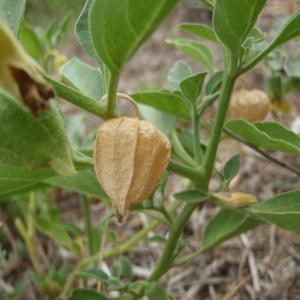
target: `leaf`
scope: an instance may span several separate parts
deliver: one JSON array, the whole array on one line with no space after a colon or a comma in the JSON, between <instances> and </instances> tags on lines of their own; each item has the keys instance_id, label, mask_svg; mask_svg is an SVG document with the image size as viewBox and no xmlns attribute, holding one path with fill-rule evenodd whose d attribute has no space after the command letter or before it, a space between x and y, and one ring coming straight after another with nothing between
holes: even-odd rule
<instances>
[{"instance_id":1,"label":"leaf","mask_svg":"<svg viewBox=\"0 0 300 300\"><path fill-rule=\"evenodd\" d=\"M252 206L248 210L252 213L259 216L265 220L275 224L281 228L293 231L300 231L300 190L293 190L295 191L286 192Z\"/></svg>"},{"instance_id":2,"label":"leaf","mask_svg":"<svg viewBox=\"0 0 300 300\"><path fill-rule=\"evenodd\" d=\"M142 117L144 119L153 123L158 128L168 136L172 133L171 132L175 126L177 120L175 116L168 113L163 112L146 105L140 104L139 105L139 110Z\"/></svg>"},{"instance_id":3,"label":"leaf","mask_svg":"<svg viewBox=\"0 0 300 300\"><path fill-rule=\"evenodd\" d=\"M71 297L66 300L84 300L109 300L109 299L94 290L88 289L75 289Z\"/></svg>"},{"instance_id":4,"label":"leaf","mask_svg":"<svg viewBox=\"0 0 300 300\"><path fill-rule=\"evenodd\" d=\"M269 46L268 45L269 52L273 49L283 44L297 36L300 35L300 10L297 10L289 19L283 26L281 30L280 29L278 34Z\"/></svg>"},{"instance_id":5,"label":"leaf","mask_svg":"<svg viewBox=\"0 0 300 300\"><path fill-rule=\"evenodd\" d=\"M112 74L118 74L123 67L138 49L176 5L180 0L145 0L141 1L129 0L99 0L94 1L90 9L89 18L89 24L90 32L95 49L98 55L110 70Z\"/></svg>"},{"instance_id":6,"label":"leaf","mask_svg":"<svg viewBox=\"0 0 300 300\"><path fill-rule=\"evenodd\" d=\"M182 52L198 61L198 62L202 64L210 70L214 69L214 60L211 52L209 48L206 46L192 40L184 39L168 39L167 42L172 45L180 49Z\"/></svg>"},{"instance_id":7,"label":"leaf","mask_svg":"<svg viewBox=\"0 0 300 300\"><path fill-rule=\"evenodd\" d=\"M35 219L35 223L38 230L49 237L60 245L66 248L66 249L74 251L74 244L72 240L65 229L57 223L52 222L49 220L43 217L36 217Z\"/></svg>"},{"instance_id":8,"label":"leaf","mask_svg":"<svg viewBox=\"0 0 300 300\"><path fill-rule=\"evenodd\" d=\"M98 62L98 65L100 69L103 76L101 83L102 85L102 90L106 90L108 85L109 73L108 69L107 68L103 62L98 56L94 48L94 47L91 36L91 32L89 26L89 18L88 20L89 13L91 6L94 1L92 0L86 0L85 6L84 7L77 21L75 26L75 30L76 36L81 46L85 51L88 54Z\"/></svg>"},{"instance_id":9,"label":"leaf","mask_svg":"<svg viewBox=\"0 0 300 300\"><path fill-rule=\"evenodd\" d=\"M46 182L50 185L59 187L80 193L85 194L92 197L95 197L104 201L107 203L110 203L108 197L103 190L99 183L93 170L83 170L78 172L75 176L57 176L47 179Z\"/></svg>"},{"instance_id":10,"label":"leaf","mask_svg":"<svg viewBox=\"0 0 300 300\"><path fill-rule=\"evenodd\" d=\"M222 83L223 76L223 72L221 71L218 72L213 74L208 81L205 87L205 93L206 95L210 95L215 93L220 90Z\"/></svg>"},{"instance_id":11,"label":"leaf","mask_svg":"<svg viewBox=\"0 0 300 300\"><path fill-rule=\"evenodd\" d=\"M54 101L51 102L49 111L42 113L39 117L35 117L7 95L0 93L0 134L1 138L0 153L0 164L11 165L29 169L49 166L59 174L67 175L71 175L75 173L75 169L72 160L71 151L68 144L64 127L64 122L58 107Z\"/></svg>"},{"instance_id":12,"label":"leaf","mask_svg":"<svg viewBox=\"0 0 300 300\"><path fill-rule=\"evenodd\" d=\"M35 59L37 60L41 60L42 59L44 55L44 51L39 39L35 31L30 27L29 26L24 24L21 28L20 33L20 38L22 45L27 52Z\"/></svg>"},{"instance_id":13,"label":"leaf","mask_svg":"<svg viewBox=\"0 0 300 300\"><path fill-rule=\"evenodd\" d=\"M230 51L233 56L239 54L242 45L244 41L255 24L258 17L266 2L266 0L217 0L215 6L213 20L213 24L215 32L219 39Z\"/></svg>"},{"instance_id":14,"label":"leaf","mask_svg":"<svg viewBox=\"0 0 300 300\"><path fill-rule=\"evenodd\" d=\"M95 99L100 100L107 92L105 83L103 77L104 77L99 68L95 68L81 61L77 58L73 58L63 65L60 71L64 78L76 88L88 96Z\"/></svg>"},{"instance_id":15,"label":"leaf","mask_svg":"<svg viewBox=\"0 0 300 300\"><path fill-rule=\"evenodd\" d=\"M238 174L240 167L240 155L235 155L227 162L224 168L224 179L229 182Z\"/></svg>"},{"instance_id":16,"label":"leaf","mask_svg":"<svg viewBox=\"0 0 300 300\"><path fill-rule=\"evenodd\" d=\"M218 245L224 241L232 238L241 234L262 224L263 222L254 218L250 217L245 214L241 213L237 210L234 210L227 208L222 209L210 220L205 228L203 235L202 244L203 250L208 250Z\"/></svg>"},{"instance_id":17,"label":"leaf","mask_svg":"<svg viewBox=\"0 0 300 300\"><path fill-rule=\"evenodd\" d=\"M42 169L30 170L19 168L19 167L0 164L0 199L4 199L10 196L39 188L43 186L40 182L50 177L55 175L54 171L50 169Z\"/></svg>"},{"instance_id":18,"label":"leaf","mask_svg":"<svg viewBox=\"0 0 300 300\"><path fill-rule=\"evenodd\" d=\"M97 59L97 55L94 48L91 37L90 32L88 19L88 15L91 5L93 2L93 0L86 0L85 5L76 23L75 27L75 31L77 39L79 42L81 46L85 51L88 54L93 58Z\"/></svg>"},{"instance_id":19,"label":"leaf","mask_svg":"<svg viewBox=\"0 0 300 300\"><path fill-rule=\"evenodd\" d=\"M153 107L157 109L182 118L190 119L190 113L186 105L178 94L173 93L166 91L143 91L145 92L140 92L130 95L136 102Z\"/></svg>"},{"instance_id":20,"label":"leaf","mask_svg":"<svg viewBox=\"0 0 300 300\"><path fill-rule=\"evenodd\" d=\"M177 61L172 67L169 72L168 75L167 79L170 87L172 91L180 91L180 82L185 78L191 75L192 75L192 71L189 65L182 61Z\"/></svg>"},{"instance_id":21,"label":"leaf","mask_svg":"<svg viewBox=\"0 0 300 300\"><path fill-rule=\"evenodd\" d=\"M105 283L106 281L109 277L109 275L105 272L100 269L92 268L94 269L86 269L81 271L77 273L76 274L76 275L81 277L95 279L97 280Z\"/></svg>"},{"instance_id":22,"label":"leaf","mask_svg":"<svg viewBox=\"0 0 300 300\"><path fill-rule=\"evenodd\" d=\"M26 1L24 0L0 0L0 21L3 20L8 23L9 26L15 35L18 36L20 26L24 16Z\"/></svg>"},{"instance_id":23,"label":"leaf","mask_svg":"<svg viewBox=\"0 0 300 300\"><path fill-rule=\"evenodd\" d=\"M226 122L226 128L228 129L233 133L252 145L268 150L285 152L291 154L300 155L300 137L296 134L282 125L278 123L273 121L259 122L252 124L242 119L237 119Z\"/></svg>"},{"instance_id":24,"label":"leaf","mask_svg":"<svg viewBox=\"0 0 300 300\"><path fill-rule=\"evenodd\" d=\"M188 100L194 103L198 98L201 92L207 72L203 72L191 76L186 78L182 81L181 80L180 86L183 96Z\"/></svg>"},{"instance_id":25,"label":"leaf","mask_svg":"<svg viewBox=\"0 0 300 300\"><path fill-rule=\"evenodd\" d=\"M174 194L174 198L180 201L188 203L199 203L204 201L208 199L210 197L207 194L199 190L188 190Z\"/></svg>"},{"instance_id":26,"label":"leaf","mask_svg":"<svg viewBox=\"0 0 300 300\"><path fill-rule=\"evenodd\" d=\"M151 282L146 286L145 293L148 296L149 300L168 300L170 299L166 291L160 284L155 282Z\"/></svg>"},{"instance_id":27,"label":"leaf","mask_svg":"<svg viewBox=\"0 0 300 300\"><path fill-rule=\"evenodd\" d=\"M184 23L180 25L180 29L181 29L185 31L191 33L208 40L213 42L218 43L218 40L212 28L204 24L198 23Z\"/></svg>"}]
</instances>

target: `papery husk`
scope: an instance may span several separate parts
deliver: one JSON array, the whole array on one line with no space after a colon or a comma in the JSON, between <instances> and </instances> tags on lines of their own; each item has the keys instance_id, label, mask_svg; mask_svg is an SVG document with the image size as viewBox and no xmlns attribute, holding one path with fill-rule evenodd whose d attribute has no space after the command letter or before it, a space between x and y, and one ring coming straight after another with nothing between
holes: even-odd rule
<instances>
[{"instance_id":1,"label":"papery husk","mask_svg":"<svg viewBox=\"0 0 300 300\"><path fill-rule=\"evenodd\" d=\"M94 147L94 160L95 170L99 181L105 191L111 199L117 219L121 222L130 206L142 202L146 197L152 193L168 165L171 154L171 146L167 137L149 122L145 121L141 121L137 118L122 117L113 119L107 121L99 128Z\"/></svg>"},{"instance_id":2,"label":"papery husk","mask_svg":"<svg viewBox=\"0 0 300 300\"><path fill-rule=\"evenodd\" d=\"M43 76L45 75L44 70L27 54L6 24L2 21L0 21L0 88L11 95L13 98L18 100L36 116L48 108L48 99L53 97L54 93L52 88L45 80Z\"/></svg>"},{"instance_id":3,"label":"papery husk","mask_svg":"<svg viewBox=\"0 0 300 300\"><path fill-rule=\"evenodd\" d=\"M231 98L229 109L230 113L230 118L233 119L242 118L250 122L262 121L266 118L270 110L270 102L267 95L263 91L256 89L249 90L245 89L242 89L234 92Z\"/></svg>"}]
</instances>

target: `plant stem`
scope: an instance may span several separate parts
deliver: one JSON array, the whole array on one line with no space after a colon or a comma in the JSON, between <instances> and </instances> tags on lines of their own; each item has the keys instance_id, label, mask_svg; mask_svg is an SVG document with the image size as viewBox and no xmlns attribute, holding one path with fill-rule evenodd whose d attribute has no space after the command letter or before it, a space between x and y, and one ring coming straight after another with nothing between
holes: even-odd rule
<instances>
[{"instance_id":1,"label":"plant stem","mask_svg":"<svg viewBox=\"0 0 300 300\"><path fill-rule=\"evenodd\" d=\"M107 119L106 113L106 109L105 104L101 102L91 98L81 93L73 88L62 83L49 76L45 76L46 80L51 83L57 95L58 96L71 103L83 109L84 110L89 112L104 119Z\"/></svg>"},{"instance_id":2,"label":"plant stem","mask_svg":"<svg viewBox=\"0 0 300 300\"><path fill-rule=\"evenodd\" d=\"M109 81L108 91L107 100L107 104L106 115L108 119L113 118L115 115L116 101L118 84L119 82L119 74L111 74Z\"/></svg>"},{"instance_id":3,"label":"plant stem","mask_svg":"<svg viewBox=\"0 0 300 300\"><path fill-rule=\"evenodd\" d=\"M128 252L132 248L150 232L152 231L162 223L158 221L153 221L146 227L145 227L130 239L125 242L119 246L117 246L101 254L103 260L108 258ZM68 278L66 282L60 297L62 300L67 299L73 284L76 274L84 268L93 263L97 262L99 258L99 253L86 258L80 261L71 273ZM171 207L169 211L170 213L175 211L182 203L176 201Z\"/></svg>"},{"instance_id":4,"label":"plant stem","mask_svg":"<svg viewBox=\"0 0 300 300\"><path fill-rule=\"evenodd\" d=\"M202 172L189 167L184 165L175 163L174 161L170 161L169 166L168 164L168 169L176 174L184 177L189 179L193 182L195 182L202 181L204 176L203 176Z\"/></svg>"},{"instance_id":5,"label":"plant stem","mask_svg":"<svg viewBox=\"0 0 300 300\"><path fill-rule=\"evenodd\" d=\"M194 154L194 158L198 167L200 164L202 160L202 152L200 140L200 136L199 119L197 111L197 107L193 106L192 111L192 118L193 136L193 144Z\"/></svg>"},{"instance_id":6,"label":"plant stem","mask_svg":"<svg viewBox=\"0 0 300 300\"><path fill-rule=\"evenodd\" d=\"M219 143L223 129L224 124L233 88L235 83L236 77L233 73L229 71L228 75L225 74L223 83L221 91L219 106L216 117L216 120L213 128L212 135L209 142L208 147L205 154L204 161L203 170L206 177L209 182L213 170L217 153Z\"/></svg>"},{"instance_id":7,"label":"plant stem","mask_svg":"<svg viewBox=\"0 0 300 300\"><path fill-rule=\"evenodd\" d=\"M176 222L174 223L169 236L166 246L157 266L148 279L148 281L153 281L158 279L168 270L170 266L173 261L173 256L176 245L184 226L188 220L194 210L199 204L186 204L179 216L176 218Z\"/></svg>"},{"instance_id":8,"label":"plant stem","mask_svg":"<svg viewBox=\"0 0 300 300\"><path fill-rule=\"evenodd\" d=\"M84 217L85 227L86 232L87 234L89 251L90 255L93 255L94 253L94 241L93 237L92 226L90 210L90 200L84 195L80 195L80 197L82 204L82 209Z\"/></svg>"}]
</instances>

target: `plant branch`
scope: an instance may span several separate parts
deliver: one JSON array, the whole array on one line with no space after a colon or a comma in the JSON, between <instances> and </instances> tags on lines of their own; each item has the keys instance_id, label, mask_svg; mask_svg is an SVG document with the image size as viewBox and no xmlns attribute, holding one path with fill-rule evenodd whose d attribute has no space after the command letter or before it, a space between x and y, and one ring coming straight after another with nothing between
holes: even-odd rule
<instances>
[{"instance_id":1,"label":"plant branch","mask_svg":"<svg viewBox=\"0 0 300 300\"><path fill-rule=\"evenodd\" d=\"M197 111L197 107L193 106L192 111L192 117L193 135L193 140L194 158L198 168L198 165L199 167L202 160L202 152L200 140L200 132L199 119Z\"/></svg>"},{"instance_id":2,"label":"plant branch","mask_svg":"<svg viewBox=\"0 0 300 300\"><path fill-rule=\"evenodd\" d=\"M87 96L81 93L75 89L65 84L60 82L49 76L45 76L46 80L53 86L57 95L58 96L71 103L91 113L104 119L107 119L106 113L106 109L105 104L101 102Z\"/></svg>"}]
</instances>

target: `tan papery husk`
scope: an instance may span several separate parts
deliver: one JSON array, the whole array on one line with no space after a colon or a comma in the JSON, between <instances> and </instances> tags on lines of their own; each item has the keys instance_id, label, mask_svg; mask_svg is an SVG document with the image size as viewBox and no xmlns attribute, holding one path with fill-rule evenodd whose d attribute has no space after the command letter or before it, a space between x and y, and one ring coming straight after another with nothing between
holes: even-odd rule
<instances>
[{"instance_id":1,"label":"tan papery husk","mask_svg":"<svg viewBox=\"0 0 300 300\"><path fill-rule=\"evenodd\" d=\"M95 142L94 149L94 158L95 170L99 181L106 193L111 199L117 218L121 221L131 205L142 202L148 195L152 193L164 172L169 162L171 154L171 146L168 138L148 121L141 121L137 118L121 117L123 118L115 118L105 122L99 129Z\"/></svg>"}]
</instances>

